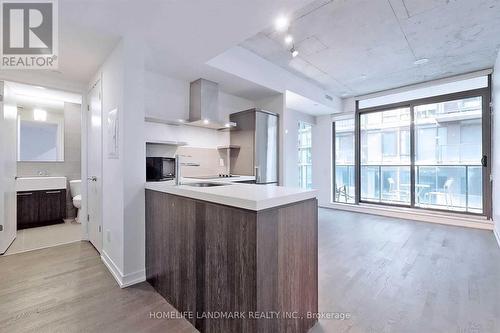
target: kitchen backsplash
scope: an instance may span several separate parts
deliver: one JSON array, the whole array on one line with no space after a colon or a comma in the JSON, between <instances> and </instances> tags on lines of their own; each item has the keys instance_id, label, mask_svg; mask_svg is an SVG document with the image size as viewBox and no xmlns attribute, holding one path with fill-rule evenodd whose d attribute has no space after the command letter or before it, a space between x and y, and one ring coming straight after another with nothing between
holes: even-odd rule
<instances>
[{"instance_id":1,"label":"kitchen backsplash","mask_svg":"<svg viewBox=\"0 0 500 333\"><path fill-rule=\"evenodd\" d=\"M229 166L227 153L227 149L207 148L201 148L184 146L178 147L170 145L156 144L147 144L146 153L148 157L175 157L176 154L189 156L180 158L183 163L192 163L199 164L199 166L182 166L182 175L185 177L189 177L215 175L229 172Z\"/></svg>"}]
</instances>

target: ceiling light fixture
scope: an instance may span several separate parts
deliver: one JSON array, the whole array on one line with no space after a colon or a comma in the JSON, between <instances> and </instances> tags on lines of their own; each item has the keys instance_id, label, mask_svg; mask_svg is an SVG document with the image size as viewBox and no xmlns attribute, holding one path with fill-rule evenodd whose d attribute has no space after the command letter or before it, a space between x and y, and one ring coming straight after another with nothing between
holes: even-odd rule
<instances>
[{"instance_id":1,"label":"ceiling light fixture","mask_svg":"<svg viewBox=\"0 0 500 333\"><path fill-rule=\"evenodd\" d=\"M429 62L429 59L427 58L420 58L422 59L418 59L413 63L416 65L420 65L425 64Z\"/></svg>"},{"instance_id":2,"label":"ceiling light fixture","mask_svg":"<svg viewBox=\"0 0 500 333\"><path fill-rule=\"evenodd\" d=\"M289 21L287 17L283 16L279 16L275 21L275 29L278 31L283 31L287 30L289 25Z\"/></svg>"},{"instance_id":3,"label":"ceiling light fixture","mask_svg":"<svg viewBox=\"0 0 500 333\"><path fill-rule=\"evenodd\" d=\"M211 122L207 119L204 119L203 122L206 126L208 124Z\"/></svg>"},{"instance_id":4,"label":"ceiling light fixture","mask_svg":"<svg viewBox=\"0 0 500 333\"><path fill-rule=\"evenodd\" d=\"M295 58L299 53L295 48L293 45L292 48L290 50L291 53L293 58Z\"/></svg>"},{"instance_id":5,"label":"ceiling light fixture","mask_svg":"<svg viewBox=\"0 0 500 333\"><path fill-rule=\"evenodd\" d=\"M292 35L288 34L289 35L285 36L284 40L287 45L288 45L292 44L293 40L293 39Z\"/></svg>"}]
</instances>

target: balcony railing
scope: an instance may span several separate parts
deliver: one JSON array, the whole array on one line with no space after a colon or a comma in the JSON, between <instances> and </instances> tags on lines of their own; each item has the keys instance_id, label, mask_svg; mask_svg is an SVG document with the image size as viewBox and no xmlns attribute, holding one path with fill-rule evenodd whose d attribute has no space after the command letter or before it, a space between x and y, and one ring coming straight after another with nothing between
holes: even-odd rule
<instances>
[{"instance_id":1,"label":"balcony railing","mask_svg":"<svg viewBox=\"0 0 500 333\"><path fill-rule=\"evenodd\" d=\"M475 213L482 213L482 165L439 165L415 165L415 207ZM361 165L361 201L401 205L410 205L411 197L410 165L374 165ZM355 171L354 165L339 164L335 165L335 202L354 202L355 185L354 176Z\"/></svg>"}]
</instances>

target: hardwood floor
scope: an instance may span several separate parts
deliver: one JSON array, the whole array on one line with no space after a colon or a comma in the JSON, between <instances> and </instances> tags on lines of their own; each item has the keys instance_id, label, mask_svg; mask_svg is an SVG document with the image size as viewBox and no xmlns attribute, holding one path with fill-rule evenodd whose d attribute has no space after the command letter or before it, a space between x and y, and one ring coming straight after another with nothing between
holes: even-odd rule
<instances>
[{"instance_id":1,"label":"hardwood floor","mask_svg":"<svg viewBox=\"0 0 500 333\"><path fill-rule=\"evenodd\" d=\"M500 250L491 231L478 230L393 219L362 214L320 209L319 220L319 312L349 312L352 317L348 320L321 320L311 332L339 332L463 333L500 332Z\"/></svg>"},{"instance_id":2,"label":"hardwood floor","mask_svg":"<svg viewBox=\"0 0 500 333\"><path fill-rule=\"evenodd\" d=\"M399 220L360 214L319 209L319 312L346 312L352 316L346 320L321 320L310 332L336 332L459 333L500 332L500 251L491 232L485 231ZM81 242L40 250L0 257L0 332L121 332L196 332L187 321L180 319L149 319L149 312L168 312L174 309L146 283L124 289L119 288L91 245Z\"/></svg>"},{"instance_id":3,"label":"hardwood floor","mask_svg":"<svg viewBox=\"0 0 500 333\"><path fill-rule=\"evenodd\" d=\"M169 312L174 310L147 282L121 290L102 262L94 248L87 242L78 242L70 244L12 255L0 257L0 332L16 333L21 332L148 332L197 332L185 319L150 318L150 312Z\"/></svg>"}]
</instances>

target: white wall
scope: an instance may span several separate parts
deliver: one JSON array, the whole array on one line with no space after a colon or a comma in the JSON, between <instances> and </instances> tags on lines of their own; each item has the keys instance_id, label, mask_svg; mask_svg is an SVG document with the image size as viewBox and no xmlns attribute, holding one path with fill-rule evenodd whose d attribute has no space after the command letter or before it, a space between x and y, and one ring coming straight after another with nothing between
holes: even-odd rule
<instances>
[{"instance_id":1,"label":"white wall","mask_svg":"<svg viewBox=\"0 0 500 333\"><path fill-rule=\"evenodd\" d=\"M189 96L190 82L179 80L157 73L145 71L145 110L146 116L170 121L189 118ZM189 126L178 126L150 123L146 123L146 140L153 141L157 140L164 141L180 141L187 142L189 146L204 148L214 148L221 145L227 145L229 142L229 132L220 131ZM221 120L229 120L229 114L251 108L255 107L255 102L219 91L219 116Z\"/></svg>"},{"instance_id":2,"label":"white wall","mask_svg":"<svg viewBox=\"0 0 500 333\"><path fill-rule=\"evenodd\" d=\"M116 47L103 64L96 77L102 77L102 117L103 131L102 194L103 242L102 255L104 260L121 286L124 286L145 280L145 204L144 200L145 166L144 119L145 97L144 70L140 44L138 40L124 39ZM117 107L119 116L119 159L108 158L107 121L108 113Z\"/></svg>"},{"instance_id":3,"label":"white wall","mask_svg":"<svg viewBox=\"0 0 500 333\"><path fill-rule=\"evenodd\" d=\"M492 78L492 94L493 104L492 127L492 167L493 181L492 185L493 199L492 205L493 209L493 220L495 224L495 232L500 243L500 115L500 52L496 61Z\"/></svg>"},{"instance_id":4,"label":"white wall","mask_svg":"<svg viewBox=\"0 0 500 333\"><path fill-rule=\"evenodd\" d=\"M286 161L284 164L284 186L299 187L298 151L298 125L299 121L305 122L313 125L312 132L315 132L315 117L292 109L286 109L286 113L284 127L284 153L286 157ZM315 164L315 156L312 156L312 163ZM313 140L312 145L314 146L315 142ZM320 142L325 141L322 138Z\"/></svg>"},{"instance_id":5,"label":"white wall","mask_svg":"<svg viewBox=\"0 0 500 333\"><path fill-rule=\"evenodd\" d=\"M330 204L332 197L332 119L330 115L316 117L316 124L313 129L312 136L312 176L313 188L318 190L318 201L319 205Z\"/></svg>"},{"instance_id":6,"label":"white wall","mask_svg":"<svg viewBox=\"0 0 500 333\"><path fill-rule=\"evenodd\" d=\"M102 218L103 242L102 253L103 257L110 260L115 268L123 277L124 264L124 253L123 248L124 230L123 173L123 137L124 135L123 126L120 126L119 138L120 140L120 159L107 159L104 150L106 146L105 128L103 128L103 140L102 144L103 148L102 163ZM119 109L119 123L122 124L124 117L124 73L125 69L124 60L124 43L120 42L106 60L102 66L97 76L102 78L102 117L101 124L104 125L109 111L115 108ZM110 235L110 240L105 236L108 232ZM119 279L123 278L118 276Z\"/></svg>"}]
</instances>

